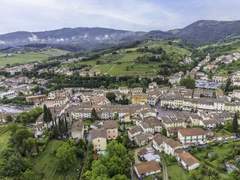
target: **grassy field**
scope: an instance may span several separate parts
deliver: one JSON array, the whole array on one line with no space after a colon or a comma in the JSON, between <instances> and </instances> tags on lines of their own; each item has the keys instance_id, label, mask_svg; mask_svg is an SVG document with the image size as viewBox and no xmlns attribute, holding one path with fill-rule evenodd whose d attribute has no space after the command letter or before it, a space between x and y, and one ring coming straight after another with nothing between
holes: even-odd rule
<instances>
[{"instance_id":1,"label":"grassy field","mask_svg":"<svg viewBox=\"0 0 240 180\"><path fill-rule=\"evenodd\" d=\"M4 66L7 64L11 64L9 65L16 64L23 64L37 61L39 62L47 60L50 57L62 55L67 53L67 51L65 51L57 49L49 49L44 51L38 52L28 52L21 54L13 54L10 56L6 56L6 54L1 53L0 56L0 66Z\"/></svg>"},{"instance_id":2,"label":"grassy field","mask_svg":"<svg viewBox=\"0 0 240 180\"><path fill-rule=\"evenodd\" d=\"M10 136L10 131L8 131L8 127L4 126L0 126L0 156L1 154L6 147L7 147Z\"/></svg>"},{"instance_id":3,"label":"grassy field","mask_svg":"<svg viewBox=\"0 0 240 180\"><path fill-rule=\"evenodd\" d=\"M218 145L212 146L206 149L199 150L195 153L192 154L201 162L202 166L203 164L210 168L211 168L217 171L219 175L219 179L224 180L231 180L231 177L225 172L219 170L219 166L221 165L222 160L224 160L232 151L234 143L235 145L240 144L240 142L231 142L222 145ZM172 180L187 180L191 179L190 173L185 170L176 162L168 162L168 169L169 179ZM210 160L207 156L208 153L212 153L216 154L216 158L214 160ZM193 170L192 173L197 172L199 172L196 174L201 174L198 169L195 170ZM207 180L210 178L208 177L204 177L203 180Z\"/></svg>"},{"instance_id":4,"label":"grassy field","mask_svg":"<svg viewBox=\"0 0 240 180\"><path fill-rule=\"evenodd\" d=\"M188 180L190 177L188 173L189 172L187 172L181 167L177 164L172 165L168 166L168 168L169 180Z\"/></svg>"},{"instance_id":5,"label":"grassy field","mask_svg":"<svg viewBox=\"0 0 240 180\"><path fill-rule=\"evenodd\" d=\"M136 51L138 48L147 47L153 49L161 48L165 50L167 54L171 55L176 62L178 62L182 60L184 56L188 55L191 53L189 51L183 48L181 48L175 45L169 45L167 42L163 41L151 41L149 42L140 44L140 45L135 48L133 48L121 49L118 53L114 54L110 53L102 55L99 58L87 61L83 61L78 64L82 64L91 65L93 70L96 72L100 72L102 74L107 74L116 76L117 75L140 75L149 76L156 75L160 68L161 62L138 63L134 60L139 57L143 56L150 53ZM75 65L74 63L73 66Z\"/></svg>"},{"instance_id":6,"label":"grassy field","mask_svg":"<svg viewBox=\"0 0 240 180\"><path fill-rule=\"evenodd\" d=\"M68 173L68 175L66 176L62 175L57 172L57 168L56 164L57 162L57 158L55 157L55 153L57 149L63 142L64 141L53 140L49 142L46 148L34 161L34 170L38 173L44 175L44 179L51 180L63 180L67 179L71 180L75 180L77 176L76 172ZM73 168L74 170L74 167Z\"/></svg>"}]
</instances>

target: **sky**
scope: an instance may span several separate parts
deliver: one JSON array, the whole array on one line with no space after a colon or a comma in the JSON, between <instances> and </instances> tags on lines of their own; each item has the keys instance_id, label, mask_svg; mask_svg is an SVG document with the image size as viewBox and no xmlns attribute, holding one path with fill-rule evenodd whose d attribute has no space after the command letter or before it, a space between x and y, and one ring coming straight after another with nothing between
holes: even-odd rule
<instances>
[{"instance_id":1,"label":"sky","mask_svg":"<svg viewBox=\"0 0 240 180\"><path fill-rule=\"evenodd\" d=\"M198 20L240 20L240 15L239 11L240 7L240 0L0 0L0 34L17 31L40 31L51 30L66 27L102 27L138 31L161 30L167 30L184 27Z\"/></svg>"}]
</instances>

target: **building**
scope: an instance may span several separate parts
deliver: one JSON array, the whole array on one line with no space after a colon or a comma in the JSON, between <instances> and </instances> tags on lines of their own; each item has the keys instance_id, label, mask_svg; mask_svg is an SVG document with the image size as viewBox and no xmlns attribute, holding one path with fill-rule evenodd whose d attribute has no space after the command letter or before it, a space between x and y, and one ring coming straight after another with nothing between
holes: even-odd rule
<instances>
[{"instance_id":1,"label":"building","mask_svg":"<svg viewBox=\"0 0 240 180\"><path fill-rule=\"evenodd\" d=\"M47 99L47 96L45 95L37 95L33 96L30 96L26 97L26 101L34 104L35 105L39 105Z\"/></svg>"},{"instance_id":2,"label":"building","mask_svg":"<svg viewBox=\"0 0 240 180\"><path fill-rule=\"evenodd\" d=\"M185 169L189 171L193 170L199 167L200 166L200 162L193 156L189 153L185 151L181 150L180 150L176 152L176 158L178 161L183 167Z\"/></svg>"},{"instance_id":3,"label":"building","mask_svg":"<svg viewBox=\"0 0 240 180\"><path fill-rule=\"evenodd\" d=\"M106 120L108 121L104 121L103 126L106 131L107 139L109 140L116 139L118 136L118 125L116 121L112 120Z\"/></svg>"},{"instance_id":4,"label":"building","mask_svg":"<svg viewBox=\"0 0 240 180\"><path fill-rule=\"evenodd\" d=\"M184 145L191 144L205 144L207 140L206 135L206 134L205 130L204 130L200 128L183 128L185 129L180 129L178 132L178 138L180 142Z\"/></svg>"},{"instance_id":5,"label":"building","mask_svg":"<svg viewBox=\"0 0 240 180\"><path fill-rule=\"evenodd\" d=\"M136 174L139 179L142 179L144 177L156 174L161 172L161 168L158 162L154 161L150 161L141 163L135 165L134 168Z\"/></svg>"},{"instance_id":6,"label":"building","mask_svg":"<svg viewBox=\"0 0 240 180\"><path fill-rule=\"evenodd\" d=\"M153 144L152 144L154 148L155 149L160 152L163 152L169 155L174 156L175 156L175 152L177 149L181 149L182 147L182 146L179 142L161 135L162 134L158 134L154 136L153 140Z\"/></svg>"},{"instance_id":7,"label":"building","mask_svg":"<svg viewBox=\"0 0 240 180\"><path fill-rule=\"evenodd\" d=\"M84 137L84 126L82 120L77 120L79 121L74 121L72 124L71 130L71 134L72 138L77 140L85 138Z\"/></svg>"},{"instance_id":8,"label":"building","mask_svg":"<svg viewBox=\"0 0 240 180\"><path fill-rule=\"evenodd\" d=\"M101 151L105 151L107 146L107 135L105 129L92 129L89 133L89 138L90 140L93 145L93 147L94 151L101 152Z\"/></svg>"},{"instance_id":9,"label":"building","mask_svg":"<svg viewBox=\"0 0 240 180\"><path fill-rule=\"evenodd\" d=\"M141 128L142 127L136 126L132 127L132 128L128 130L128 137L132 142L134 139L134 137L142 133L143 132Z\"/></svg>"},{"instance_id":10,"label":"building","mask_svg":"<svg viewBox=\"0 0 240 180\"><path fill-rule=\"evenodd\" d=\"M153 135L150 133L143 133L139 134L134 137L134 141L136 145L140 147L146 145L153 139Z\"/></svg>"},{"instance_id":11,"label":"building","mask_svg":"<svg viewBox=\"0 0 240 180\"><path fill-rule=\"evenodd\" d=\"M137 94L133 94L131 100L133 105L134 104L139 104L143 105L147 103L148 96L146 95L148 94L140 93L135 93Z\"/></svg>"}]
</instances>

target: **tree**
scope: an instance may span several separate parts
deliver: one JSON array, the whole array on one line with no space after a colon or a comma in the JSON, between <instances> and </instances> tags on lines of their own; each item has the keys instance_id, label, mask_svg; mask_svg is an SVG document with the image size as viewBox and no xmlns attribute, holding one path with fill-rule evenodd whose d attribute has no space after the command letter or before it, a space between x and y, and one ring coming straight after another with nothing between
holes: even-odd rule
<instances>
[{"instance_id":1,"label":"tree","mask_svg":"<svg viewBox=\"0 0 240 180\"><path fill-rule=\"evenodd\" d=\"M53 120L51 112L49 108L47 108L47 107L44 103L43 110L43 121L48 124L50 122Z\"/></svg>"},{"instance_id":2,"label":"tree","mask_svg":"<svg viewBox=\"0 0 240 180\"><path fill-rule=\"evenodd\" d=\"M28 138L34 137L33 136L33 135L30 131L25 128L21 128L17 130L15 130L17 131L13 134L12 139L11 138L13 144L20 154L21 153L22 155L26 155L26 151L27 149L29 150L27 146L29 146L29 144L27 142Z\"/></svg>"},{"instance_id":3,"label":"tree","mask_svg":"<svg viewBox=\"0 0 240 180\"><path fill-rule=\"evenodd\" d=\"M57 150L56 152L56 156L58 160L58 164L57 164L59 172L60 171L64 171L62 172L68 171L75 165L77 161L76 152L75 146L70 142L64 142Z\"/></svg>"},{"instance_id":4,"label":"tree","mask_svg":"<svg viewBox=\"0 0 240 180\"><path fill-rule=\"evenodd\" d=\"M97 179L97 177L101 177L103 179L126 180L125 179L130 176L130 169L132 161L134 156L124 147L124 145L116 141L113 141L108 144L107 148L106 153L105 155L100 157L99 160L97 160L93 161L91 171L90 170L85 173L84 176L87 180Z\"/></svg>"},{"instance_id":5,"label":"tree","mask_svg":"<svg viewBox=\"0 0 240 180\"><path fill-rule=\"evenodd\" d=\"M28 165L27 161L24 160L20 155L15 153L10 153L12 154L5 159L3 159L3 161L0 166L0 175L2 176L9 177L18 176L27 169L29 165Z\"/></svg>"},{"instance_id":6,"label":"tree","mask_svg":"<svg viewBox=\"0 0 240 180\"><path fill-rule=\"evenodd\" d=\"M232 123L232 127L233 133L238 134L239 132L238 118L238 114L236 113L235 113Z\"/></svg>"},{"instance_id":7,"label":"tree","mask_svg":"<svg viewBox=\"0 0 240 180\"><path fill-rule=\"evenodd\" d=\"M226 94L227 94L231 91L232 91L231 83L231 79L228 79L224 88L225 95Z\"/></svg>"},{"instance_id":8,"label":"tree","mask_svg":"<svg viewBox=\"0 0 240 180\"><path fill-rule=\"evenodd\" d=\"M194 89L195 87L195 80L193 79L189 76L186 78L181 80L180 83L181 86L184 86L188 89Z\"/></svg>"},{"instance_id":9,"label":"tree","mask_svg":"<svg viewBox=\"0 0 240 180\"><path fill-rule=\"evenodd\" d=\"M108 92L106 95L106 96L110 102L111 101L113 104L115 102L116 98L116 97L115 93L111 92Z\"/></svg>"},{"instance_id":10,"label":"tree","mask_svg":"<svg viewBox=\"0 0 240 180\"><path fill-rule=\"evenodd\" d=\"M32 179L36 180L40 180L43 178L39 177L41 176L37 174L37 173L30 169L28 169L23 173L22 174L22 175L20 179L25 180L34 180Z\"/></svg>"},{"instance_id":11,"label":"tree","mask_svg":"<svg viewBox=\"0 0 240 180\"><path fill-rule=\"evenodd\" d=\"M95 109L96 108L93 108L91 114L91 116L94 121L99 119L99 118Z\"/></svg>"}]
</instances>

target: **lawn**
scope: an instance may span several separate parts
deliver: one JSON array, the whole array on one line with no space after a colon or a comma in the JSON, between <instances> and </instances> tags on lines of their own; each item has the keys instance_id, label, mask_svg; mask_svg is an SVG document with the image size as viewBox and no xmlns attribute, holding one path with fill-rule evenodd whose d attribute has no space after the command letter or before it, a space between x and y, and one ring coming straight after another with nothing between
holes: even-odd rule
<instances>
[{"instance_id":1,"label":"lawn","mask_svg":"<svg viewBox=\"0 0 240 180\"><path fill-rule=\"evenodd\" d=\"M45 61L50 57L62 55L67 53L67 51L60 50L56 49L48 49L48 50L36 52L27 52L20 54L13 54L10 56L6 56L6 54L1 54L0 57L0 66L4 66L8 64L12 65L15 64L24 64L32 62L38 62Z\"/></svg>"},{"instance_id":2,"label":"lawn","mask_svg":"<svg viewBox=\"0 0 240 180\"><path fill-rule=\"evenodd\" d=\"M181 167L176 163L176 164L168 166L168 170L169 180L188 180L190 177L188 173Z\"/></svg>"},{"instance_id":3,"label":"lawn","mask_svg":"<svg viewBox=\"0 0 240 180\"><path fill-rule=\"evenodd\" d=\"M219 166L221 165L222 160L224 160L227 156L227 155L231 153L234 144L240 144L240 142L231 142L226 144L218 145L214 145L204 149L200 150L198 150L194 153L192 153L200 162L208 167L217 171L219 175L219 179L225 179L223 180L231 179L225 171L219 170ZM171 180L188 180L191 178L190 173L185 170L176 162L172 161L169 157L165 155L165 159L167 163L168 172L169 178ZM212 153L216 154L216 158L212 161L207 157L207 153L209 153L210 152L214 152ZM198 174L202 174L198 171L201 169L197 169L192 171ZM203 180L207 180L210 178L205 176Z\"/></svg>"},{"instance_id":4,"label":"lawn","mask_svg":"<svg viewBox=\"0 0 240 180\"><path fill-rule=\"evenodd\" d=\"M0 155L7 146L10 138L10 131L8 131L8 127L6 126L0 126L0 146L1 144L0 149Z\"/></svg>"},{"instance_id":5,"label":"lawn","mask_svg":"<svg viewBox=\"0 0 240 180\"><path fill-rule=\"evenodd\" d=\"M51 180L62 180L66 179L73 180L77 179L77 173L75 172L69 172L67 176L62 175L57 172L57 165L56 167L57 162L57 158L55 157L55 153L57 149L63 142L64 141L55 140L53 140L49 142L46 148L34 161L34 170L38 173L44 175L44 179ZM74 169L74 168L75 167L71 168Z\"/></svg>"}]
</instances>

